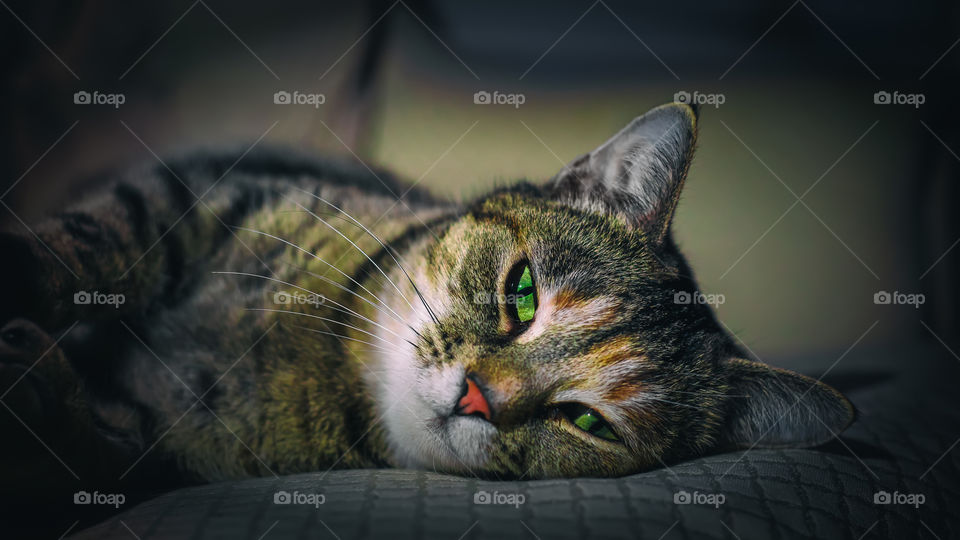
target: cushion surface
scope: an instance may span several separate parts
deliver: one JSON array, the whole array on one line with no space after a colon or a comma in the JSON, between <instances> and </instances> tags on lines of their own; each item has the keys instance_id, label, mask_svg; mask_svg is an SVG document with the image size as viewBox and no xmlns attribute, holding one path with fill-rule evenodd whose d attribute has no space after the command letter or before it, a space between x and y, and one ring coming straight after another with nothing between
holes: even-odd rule
<instances>
[{"instance_id":1,"label":"cushion surface","mask_svg":"<svg viewBox=\"0 0 960 540\"><path fill-rule=\"evenodd\" d=\"M756 450L715 455L619 479L581 479L496 482L411 470L343 470L225 482L177 490L144 502L73 536L79 539L130 538L132 532L141 539L174 538L212 539L219 538L535 538L869 538L960 537L958 466L960 427L954 383L960 362L942 347L934 344L909 348L867 349L802 358L784 358L769 363L820 377L847 394L860 411L858 420L840 439L815 449ZM290 504L275 504L286 495L298 499Z\"/></svg>"}]
</instances>

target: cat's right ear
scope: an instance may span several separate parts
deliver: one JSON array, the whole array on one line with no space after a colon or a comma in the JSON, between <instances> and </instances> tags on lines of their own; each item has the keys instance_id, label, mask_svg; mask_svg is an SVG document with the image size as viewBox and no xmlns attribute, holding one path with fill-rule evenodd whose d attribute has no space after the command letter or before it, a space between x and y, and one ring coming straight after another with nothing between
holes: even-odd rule
<instances>
[{"instance_id":1,"label":"cat's right ear","mask_svg":"<svg viewBox=\"0 0 960 540\"><path fill-rule=\"evenodd\" d=\"M697 132L697 109L686 104L673 103L658 107L635 119L622 130L592 152L578 158L566 166L554 177L549 186L555 199L578 208L616 214L624 217L631 225L641 228L654 242L661 243L666 235L692 158Z\"/></svg>"},{"instance_id":2,"label":"cat's right ear","mask_svg":"<svg viewBox=\"0 0 960 540\"><path fill-rule=\"evenodd\" d=\"M732 395L718 442L721 448L772 448L817 446L830 440L849 426L855 418L855 410L850 402L838 391L820 381L794 372L739 358L732 358L721 363Z\"/></svg>"}]
</instances>

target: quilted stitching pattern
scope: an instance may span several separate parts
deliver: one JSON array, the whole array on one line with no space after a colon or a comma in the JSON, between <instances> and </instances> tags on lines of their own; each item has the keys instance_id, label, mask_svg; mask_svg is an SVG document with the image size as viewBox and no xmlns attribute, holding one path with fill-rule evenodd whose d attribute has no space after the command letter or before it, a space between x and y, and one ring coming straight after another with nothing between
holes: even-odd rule
<instances>
[{"instance_id":1,"label":"quilted stitching pattern","mask_svg":"<svg viewBox=\"0 0 960 540\"><path fill-rule=\"evenodd\" d=\"M944 453L960 436L958 414L952 392L955 369L937 354L926 372L917 367L892 382L849 394L862 412L860 420L838 441L817 450L759 450L712 456L625 478L494 482L407 470L348 470L222 483L174 491L145 502L75 536L79 539L131 538L128 528L142 539L173 538L213 539L220 538L311 538L674 538L784 539L805 538L952 538L960 537L960 520L957 516L960 450ZM273 504L275 491L325 494L325 502L319 506ZM919 507L902 504L874 504L874 495L878 492L922 493L927 500ZM525 496L523 505L474 504L474 496L479 490ZM723 494L726 499L720 506L673 503L679 490L694 494Z\"/></svg>"}]
</instances>

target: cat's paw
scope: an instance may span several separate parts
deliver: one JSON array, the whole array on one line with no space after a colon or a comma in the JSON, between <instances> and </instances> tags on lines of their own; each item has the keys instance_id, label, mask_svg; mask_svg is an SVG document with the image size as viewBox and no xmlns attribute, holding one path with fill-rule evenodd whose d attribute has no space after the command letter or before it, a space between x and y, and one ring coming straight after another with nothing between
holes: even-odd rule
<instances>
[{"instance_id":1,"label":"cat's paw","mask_svg":"<svg viewBox=\"0 0 960 540\"><path fill-rule=\"evenodd\" d=\"M34 250L35 242L25 236L0 230L0 259L6 263L0 266L0 296L3 300L0 304L0 325L18 317L27 317L33 320L38 320L38 309L42 304L40 290L36 281L38 262Z\"/></svg>"},{"instance_id":2,"label":"cat's paw","mask_svg":"<svg viewBox=\"0 0 960 540\"><path fill-rule=\"evenodd\" d=\"M0 399L2 406L0 412L0 433L17 428L13 424L21 424L36 432L51 432L65 416L70 416L79 387L79 382L76 375L53 338L37 325L25 319L14 319L0 328Z\"/></svg>"},{"instance_id":3,"label":"cat's paw","mask_svg":"<svg viewBox=\"0 0 960 540\"><path fill-rule=\"evenodd\" d=\"M46 398L38 389L43 386L35 384L39 374L30 374L43 352L43 345L49 342L48 336L34 324L22 319L17 319L6 324L0 331L0 400L8 411L0 416L0 429L6 432L8 427L2 424L10 424L19 420L28 425L36 425L43 420Z\"/></svg>"},{"instance_id":4,"label":"cat's paw","mask_svg":"<svg viewBox=\"0 0 960 540\"><path fill-rule=\"evenodd\" d=\"M0 497L0 504L4 504L6 494L16 494L17 500L45 500L65 490L76 489L79 478L90 480L89 468L78 453L92 448L88 441L92 425L81 382L54 338L33 322L23 319L14 319L0 327L0 439L0 471L6 490Z\"/></svg>"}]
</instances>

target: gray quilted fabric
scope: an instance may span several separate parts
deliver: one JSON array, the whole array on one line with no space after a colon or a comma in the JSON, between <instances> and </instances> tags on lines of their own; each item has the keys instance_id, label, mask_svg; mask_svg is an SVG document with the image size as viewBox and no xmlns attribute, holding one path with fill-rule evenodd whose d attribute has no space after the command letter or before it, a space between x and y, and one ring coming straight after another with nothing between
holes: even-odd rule
<instances>
[{"instance_id":1,"label":"gray quilted fabric","mask_svg":"<svg viewBox=\"0 0 960 540\"><path fill-rule=\"evenodd\" d=\"M960 451L955 448L960 433L955 386L960 363L938 348L850 353L825 380L843 388L859 408L861 417L839 440L814 450L759 450L712 456L625 478L495 482L408 470L348 470L221 483L174 491L141 504L73 536L78 539L131 538L131 532L141 539L190 538L194 539L393 538L653 538L960 538L960 521L957 517ZM837 359L827 355L815 361L785 360L776 364L806 367L807 374L825 370ZM322 504L276 504L276 493L287 492L291 497L322 493ZM485 491L494 501L487 505L474 502ZM876 498L894 501L878 505Z\"/></svg>"}]
</instances>

